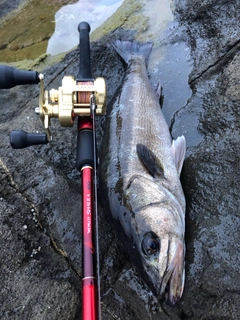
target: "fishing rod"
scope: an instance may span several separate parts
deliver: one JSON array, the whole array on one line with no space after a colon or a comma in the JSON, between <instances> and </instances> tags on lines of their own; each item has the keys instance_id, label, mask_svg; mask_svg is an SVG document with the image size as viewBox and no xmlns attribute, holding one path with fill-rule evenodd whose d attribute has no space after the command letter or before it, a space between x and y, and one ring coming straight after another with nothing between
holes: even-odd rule
<instances>
[{"instance_id":1,"label":"fishing rod","mask_svg":"<svg viewBox=\"0 0 240 320\"><path fill-rule=\"evenodd\" d=\"M79 35L79 47L80 51L79 60L79 71L75 80L73 76L64 76L62 80L62 86L57 89L51 89L49 92L44 90L44 75L34 71L25 71L6 66L0 66L0 89L5 89L24 84L40 84L39 107L34 110L39 115L45 129L46 133L29 133L22 130L15 130L11 132L10 137L11 146L15 149L19 149L34 145L45 144L51 142L53 138L49 127L51 118L58 118L61 126L66 127L72 127L75 119L78 118L77 135L77 149L76 166L81 175L82 209L82 320L101 320L100 293L99 245L98 238L97 191L97 179L96 175L97 165L96 128L95 120L97 116L105 114L106 108L106 84L104 78L100 77L92 79L90 52L90 44L89 39L90 27L87 22L81 22L78 27Z\"/></svg>"}]
</instances>

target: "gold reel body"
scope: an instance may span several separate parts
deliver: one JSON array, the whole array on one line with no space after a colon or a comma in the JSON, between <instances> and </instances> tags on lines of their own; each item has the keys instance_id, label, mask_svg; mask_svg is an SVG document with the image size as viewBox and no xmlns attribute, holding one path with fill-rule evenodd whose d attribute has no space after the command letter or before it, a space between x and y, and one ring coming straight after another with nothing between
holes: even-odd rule
<instances>
[{"instance_id":1,"label":"gold reel body","mask_svg":"<svg viewBox=\"0 0 240 320\"><path fill-rule=\"evenodd\" d=\"M105 79L101 77L96 78L95 80L86 82L76 82L72 76L65 76L62 80L62 86L57 89L53 89L44 92L44 85L43 76L41 74L40 79L39 113L45 129L47 133L50 142L52 138L49 127L51 118L58 118L61 126L66 127L70 127L73 125L75 117L80 116L91 116L91 98L94 94L94 99L96 106L96 115L103 115L106 111L106 86Z\"/></svg>"}]
</instances>

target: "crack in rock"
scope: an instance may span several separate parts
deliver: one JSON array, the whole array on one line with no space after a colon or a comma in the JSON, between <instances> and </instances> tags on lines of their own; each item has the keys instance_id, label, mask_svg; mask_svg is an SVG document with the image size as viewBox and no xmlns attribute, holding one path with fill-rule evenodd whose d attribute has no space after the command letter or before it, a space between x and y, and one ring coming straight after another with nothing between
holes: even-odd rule
<instances>
[{"instance_id":1,"label":"crack in rock","mask_svg":"<svg viewBox=\"0 0 240 320\"><path fill-rule=\"evenodd\" d=\"M230 47L229 45L229 50L224 54L214 63L208 66L208 67L195 77L193 79L189 80L189 84L191 88L192 87L198 79L199 79L205 76L210 76L218 72L219 69L224 67L229 61L233 59L236 53L239 52L240 48L240 39L233 44Z\"/></svg>"},{"instance_id":2,"label":"crack in rock","mask_svg":"<svg viewBox=\"0 0 240 320\"><path fill-rule=\"evenodd\" d=\"M24 200L29 204L32 209L32 212L34 212L34 221L35 221L38 228L48 237L53 248L60 256L63 256L69 267L79 278L80 276L78 272L71 262L69 258L67 253L63 250L59 248L56 242L51 236L52 235L48 234L40 221L39 214L39 212L37 208L34 203L33 203L29 197L24 196L23 192L22 192L17 184L14 180L9 170L0 157L0 164L9 180L10 185L15 189L17 193L19 193Z\"/></svg>"}]
</instances>

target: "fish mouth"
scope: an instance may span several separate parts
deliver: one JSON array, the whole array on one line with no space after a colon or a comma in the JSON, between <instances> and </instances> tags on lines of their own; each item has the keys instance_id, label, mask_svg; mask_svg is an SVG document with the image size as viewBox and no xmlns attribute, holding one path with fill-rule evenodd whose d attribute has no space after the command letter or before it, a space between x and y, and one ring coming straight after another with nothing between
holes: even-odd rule
<instances>
[{"instance_id":1,"label":"fish mouth","mask_svg":"<svg viewBox=\"0 0 240 320\"><path fill-rule=\"evenodd\" d=\"M153 292L157 296L158 300L163 301L170 306L174 306L180 299L182 295L184 287L185 275L185 264L184 260L185 254L185 247L184 242L175 237L170 238L161 240L161 248L157 264L152 270L151 275L150 272L148 274L152 280Z\"/></svg>"},{"instance_id":2,"label":"fish mouth","mask_svg":"<svg viewBox=\"0 0 240 320\"><path fill-rule=\"evenodd\" d=\"M168 245L167 264L165 270L163 274L159 293L160 297L164 298L165 301L168 305L173 306L178 302L182 295L184 287L185 277L185 247L184 242L174 237L168 241ZM161 254L160 252L159 262L166 261L166 257L162 258Z\"/></svg>"}]
</instances>

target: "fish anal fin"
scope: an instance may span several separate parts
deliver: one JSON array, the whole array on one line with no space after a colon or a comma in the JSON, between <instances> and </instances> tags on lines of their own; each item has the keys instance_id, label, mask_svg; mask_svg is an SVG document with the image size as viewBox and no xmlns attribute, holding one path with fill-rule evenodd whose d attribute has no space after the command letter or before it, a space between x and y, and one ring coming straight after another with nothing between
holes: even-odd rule
<instances>
[{"instance_id":1,"label":"fish anal fin","mask_svg":"<svg viewBox=\"0 0 240 320\"><path fill-rule=\"evenodd\" d=\"M136 145L136 148L138 156L144 165L155 179L156 176L160 177L164 177L164 170L163 166L159 160L156 156L148 147L140 143Z\"/></svg>"},{"instance_id":2,"label":"fish anal fin","mask_svg":"<svg viewBox=\"0 0 240 320\"><path fill-rule=\"evenodd\" d=\"M186 152L186 141L184 136L180 136L182 137L178 137L177 139L172 141L172 151L175 162L176 168L179 175L180 175L182 168Z\"/></svg>"},{"instance_id":3,"label":"fish anal fin","mask_svg":"<svg viewBox=\"0 0 240 320\"><path fill-rule=\"evenodd\" d=\"M162 110L164 99L164 98L162 86L159 80L156 86L155 91L157 95L159 102L159 104Z\"/></svg>"}]
</instances>

